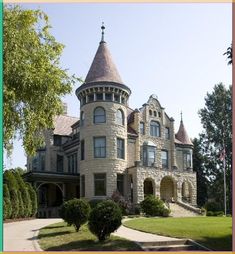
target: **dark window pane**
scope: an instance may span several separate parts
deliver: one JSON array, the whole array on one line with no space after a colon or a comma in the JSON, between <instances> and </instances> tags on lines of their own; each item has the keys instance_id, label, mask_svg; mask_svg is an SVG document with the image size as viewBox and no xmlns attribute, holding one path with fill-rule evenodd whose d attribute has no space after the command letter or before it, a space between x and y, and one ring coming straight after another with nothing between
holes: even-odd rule
<instances>
[{"instance_id":1,"label":"dark window pane","mask_svg":"<svg viewBox=\"0 0 235 254\"><path fill-rule=\"evenodd\" d=\"M94 186L95 196L106 196L106 174L101 173L99 174L94 174Z\"/></svg>"},{"instance_id":2,"label":"dark window pane","mask_svg":"<svg viewBox=\"0 0 235 254\"><path fill-rule=\"evenodd\" d=\"M101 107L97 107L94 111L94 123L105 123L106 119L105 110Z\"/></svg>"},{"instance_id":3,"label":"dark window pane","mask_svg":"<svg viewBox=\"0 0 235 254\"><path fill-rule=\"evenodd\" d=\"M81 140L81 160L84 160L85 158L85 141L83 140Z\"/></svg>"},{"instance_id":4,"label":"dark window pane","mask_svg":"<svg viewBox=\"0 0 235 254\"><path fill-rule=\"evenodd\" d=\"M63 156L59 155L57 155L57 172L63 172Z\"/></svg>"},{"instance_id":5,"label":"dark window pane","mask_svg":"<svg viewBox=\"0 0 235 254\"><path fill-rule=\"evenodd\" d=\"M106 138L104 137L98 137L94 138L94 157L97 158L102 158L106 157Z\"/></svg>"},{"instance_id":6,"label":"dark window pane","mask_svg":"<svg viewBox=\"0 0 235 254\"><path fill-rule=\"evenodd\" d=\"M117 158L119 158L124 159L125 155L124 150L124 140L119 138L117 138Z\"/></svg>"},{"instance_id":7,"label":"dark window pane","mask_svg":"<svg viewBox=\"0 0 235 254\"><path fill-rule=\"evenodd\" d=\"M103 93L97 93L96 96L96 100L103 100Z\"/></svg>"},{"instance_id":8,"label":"dark window pane","mask_svg":"<svg viewBox=\"0 0 235 254\"><path fill-rule=\"evenodd\" d=\"M120 174L117 174L117 189L122 196L124 196L124 175Z\"/></svg>"},{"instance_id":9,"label":"dark window pane","mask_svg":"<svg viewBox=\"0 0 235 254\"><path fill-rule=\"evenodd\" d=\"M54 146L60 146L62 143L62 137L58 135L54 135Z\"/></svg>"},{"instance_id":10,"label":"dark window pane","mask_svg":"<svg viewBox=\"0 0 235 254\"><path fill-rule=\"evenodd\" d=\"M85 175L82 175L81 178L81 197L85 197Z\"/></svg>"},{"instance_id":11,"label":"dark window pane","mask_svg":"<svg viewBox=\"0 0 235 254\"><path fill-rule=\"evenodd\" d=\"M112 94L110 93L106 93L105 96L105 100L108 101L112 101Z\"/></svg>"}]
</instances>

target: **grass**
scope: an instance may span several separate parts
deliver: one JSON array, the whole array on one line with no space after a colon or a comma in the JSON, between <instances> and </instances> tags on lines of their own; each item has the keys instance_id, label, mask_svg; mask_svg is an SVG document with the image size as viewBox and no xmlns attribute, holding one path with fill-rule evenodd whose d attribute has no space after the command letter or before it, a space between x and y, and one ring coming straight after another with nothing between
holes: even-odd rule
<instances>
[{"instance_id":1,"label":"grass","mask_svg":"<svg viewBox=\"0 0 235 254\"><path fill-rule=\"evenodd\" d=\"M40 230L39 235L39 244L41 248L45 251L88 251L93 250L100 251L104 250L108 251L112 251L119 250L117 251L137 250L141 250L139 246L132 242L125 239L113 236L109 239L102 243L98 242L97 238L92 234L90 232L87 225L83 225L77 233L74 228L75 227L69 226L63 222L60 223L52 224Z\"/></svg>"},{"instance_id":2,"label":"grass","mask_svg":"<svg viewBox=\"0 0 235 254\"><path fill-rule=\"evenodd\" d=\"M135 219L124 222L124 225L130 228L135 229L146 232L167 236L182 238L189 238L194 240L213 250L227 251L232 250L232 217L193 217L191 218L145 218Z\"/></svg>"}]
</instances>

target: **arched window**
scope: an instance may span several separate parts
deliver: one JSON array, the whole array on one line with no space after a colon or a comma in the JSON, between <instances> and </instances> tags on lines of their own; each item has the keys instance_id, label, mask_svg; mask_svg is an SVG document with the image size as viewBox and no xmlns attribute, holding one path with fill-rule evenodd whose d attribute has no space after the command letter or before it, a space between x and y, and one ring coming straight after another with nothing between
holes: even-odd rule
<instances>
[{"instance_id":1,"label":"arched window","mask_svg":"<svg viewBox=\"0 0 235 254\"><path fill-rule=\"evenodd\" d=\"M84 112L82 110L80 117L80 126L84 126L84 122L85 118Z\"/></svg>"},{"instance_id":2,"label":"arched window","mask_svg":"<svg viewBox=\"0 0 235 254\"><path fill-rule=\"evenodd\" d=\"M124 125L124 114L122 110L120 109L118 109L116 113L116 123L120 125Z\"/></svg>"},{"instance_id":3,"label":"arched window","mask_svg":"<svg viewBox=\"0 0 235 254\"><path fill-rule=\"evenodd\" d=\"M159 123L155 121L151 121L150 124L150 134L151 136L160 137L160 125Z\"/></svg>"},{"instance_id":4,"label":"arched window","mask_svg":"<svg viewBox=\"0 0 235 254\"><path fill-rule=\"evenodd\" d=\"M105 123L106 121L106 116L104 108L100 107L96 107L98 108L95 108L94 113L94 119L93 119L95 124L100 123Z\"/></svg>"}]
</instances>

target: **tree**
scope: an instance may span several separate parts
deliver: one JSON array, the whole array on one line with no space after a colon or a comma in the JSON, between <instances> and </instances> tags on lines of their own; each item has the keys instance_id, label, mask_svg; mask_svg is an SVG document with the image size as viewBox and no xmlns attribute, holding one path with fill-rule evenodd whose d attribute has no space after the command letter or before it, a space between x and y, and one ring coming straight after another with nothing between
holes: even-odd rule
<instances>
[{"instance_id":1,"label":"tree","mask_svg":"<svg viewBox=\"0 0 235 254\"><path fill-rule=\"evenodd\" d=\"M221 152L225 149L226 169L227 195L227 208L231 213L232 205L232 133L232 89L231 85L228 89L221 83L214 86L213 93L207 93L205 100L205 107L199 111L199 115L204 129L203 133L201 135L201 146L202 152L206 159L204 162L205 169L205 173L209 181L208 193L210 197L214 197L216 201L220 203L223 208L223 163L220 159Z\"/></svg>"},{"instance_id":2,"label":"tree","mask_svg":"<svg viewBox=\"0 0 235 254\"><path fill-rule=\"evenodd\" d=\"M30 198L31 202L31 212L30 216L35 216L37 212L37 195L36 191L30 183L26 183L26 184Z\"/></svg>"},{"instance_id":3,"label":"tree","mask_svg":"<svg viewBox=\"0 0 235 254\"><path fill-rule=\"evenodd\" d=\"M10 199L10 195L9 190L7 184L3 184L3 196L4 200L3 198L4 204L3 208L4 210L4 219L9 219L11 217L12 211L11 203Z\"/></svg>"},{"instance_id":4,"label":"tree","mask_svg":"<svg viewBox=\"0 0 235 254\"><path fill-rule=\"evenodd\" d=\"M227 48L227 51L222 55L227 55L228 65L232 65L232 57L233 59L232 54L233 56L232 49L232 43L231 46Z\"/></svg>"},{"instance_id":5,"label":"tree","mask_svg":"<svg viewBox=\"0 0 235 254\"><path fill-rule=\"evenodd\" d=\"M68 72L60 67L60 59L64 46L56 41L54 37L49 32L50 27L47 15L40 10L26 10L17 5L4 5L3 32L3 60L4 68L3 72L4 78L4 139L4 147L10 156L13 146L13 139L18 136L23 139L23 145L25 150L28 155L34 155L37 148L43 145L43 130L53 128L53 118L62 112L61 96L71 92L72 85L77 79L73 76L69 76Z\"/></svg>"},{"instance_id":6,"label":"tree","mask_svg":"<svg viewBox=\"0 0 235 254\"><path fill-rule=\"evenodd\" d=\"M193 141L194 150L193 153L193 166L194 170L197 174L197 203L200 207L204 206L208 198L208 188L209 182L206 176L205 169L205 163L206 159L202 152L201 145L201 139L199 138L200 139L195 138Z\"/></svg>"}]
</instances>

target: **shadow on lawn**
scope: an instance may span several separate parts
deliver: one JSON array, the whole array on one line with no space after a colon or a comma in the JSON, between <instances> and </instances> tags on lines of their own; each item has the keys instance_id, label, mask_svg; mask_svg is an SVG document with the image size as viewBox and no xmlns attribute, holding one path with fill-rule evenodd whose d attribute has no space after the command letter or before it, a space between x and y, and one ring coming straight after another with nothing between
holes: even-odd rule
<instances>
[{"instance_id":1,"label":"shadow on lawn","mask_svg":"<svg viewBox=\"0 0 235 254\"><path fill-rule=\"evenodd\" d=\"M66 230L66 231L59 232L45 233L40 233L40 236L39 234L38 239L40 239L48 237L57 237L55 236L70 234L71 232Z\"/></svg>"},{"instance_id":2,"label":"shadow on lawn","mask_svg":"<svg viewBox=\"0 0 235 254\"><path fill-rule=\"evenodd\" d=\"M134 243L128 241L116 239L111 239L109 240L104 241L106 242L101 243L95 240L82 240L74 241L64 244L59 245L45 249L43 250L46 251L92 251L90 250L97 251L103 250L110 251L114 250L127 251L125 250L134 251L140 251L141 249L139 246Z\"/></svg>"},{"instance_id":3,"label":"shadow on lawn","mask_svg":"<svg viewBox=\"0 0 235 254\"><path fill-rule=\"evenodd\" d=\"M232 249L232 234L229 234L222 237L202 237L204 238L197 241L196 239L196 241L209 248L213 251L231 251Z\"/></svg>"}]
</instances>

